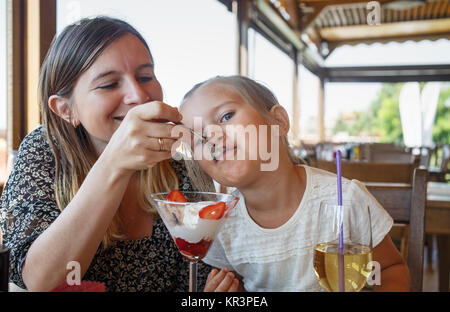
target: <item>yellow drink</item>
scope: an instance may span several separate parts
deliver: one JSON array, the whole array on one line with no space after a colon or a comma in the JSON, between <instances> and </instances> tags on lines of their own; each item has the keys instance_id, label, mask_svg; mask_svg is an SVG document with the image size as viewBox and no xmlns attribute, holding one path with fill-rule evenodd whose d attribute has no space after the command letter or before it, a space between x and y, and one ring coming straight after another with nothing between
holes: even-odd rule
<instances>
[{"instance_id":1,"label":"yellow drink","mask_svg":"<svg viewBox=\"0 0 450 312\"><path fill-rule=\"evenodd\" d=\"M371 249L366 246L355 244L345 244L343 249L345 289L346 292L358 292L363 288L371 271L367 269L367 265L372 259ZM316 245L314 257L314 270L321 286L328 291L335 292L339 290L339 273L338 269L339 247L337 243L323 243Z\"/></svg>"}]
</instances>

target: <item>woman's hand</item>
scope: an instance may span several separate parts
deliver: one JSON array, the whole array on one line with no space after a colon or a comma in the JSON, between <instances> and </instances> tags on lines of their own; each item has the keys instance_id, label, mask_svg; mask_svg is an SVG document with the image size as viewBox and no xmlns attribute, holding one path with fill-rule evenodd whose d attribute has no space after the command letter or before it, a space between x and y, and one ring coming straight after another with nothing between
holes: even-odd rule
<instances>
[{"instance_id":1,"label":"woman's hand","mask_svg":"<svg viewBox=\"0 0 450 312\"><path fill-rule=\"evenodd\" d=\"M229 271L229 269L225 267L219 271L218 269L212 269L210 273L207 278L206 284L204 290L206 292L237 292L239 285L239 280L235 277L234 273Z\"/></svg>"},{"instance_id":2,"label":"woman's hand","mask_svg":"<svg viewBox=\"0 0 450 312\"><path fill-rule=\"evenodd\" d=\"M172 137L172 130L176 125L159 122L161 121L177 123L181 121L182 117L177 108L172 107L164 103L157 101L139 105L131 109L127 114L111 138L100 158L106 159L110 167L117 169L121 172L127 172L132 173L136 171L151 168L156 164L171 157L171 148L179 137Z\"/></svg>"}]
</instances>

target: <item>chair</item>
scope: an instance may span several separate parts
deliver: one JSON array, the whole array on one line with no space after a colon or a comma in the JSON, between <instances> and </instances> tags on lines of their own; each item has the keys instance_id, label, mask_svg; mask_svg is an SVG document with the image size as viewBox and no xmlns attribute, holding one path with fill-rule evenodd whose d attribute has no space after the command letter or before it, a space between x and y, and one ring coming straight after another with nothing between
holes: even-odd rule
<instances>
[{"instance_id":1,"label":"chair","mask_svg":"<svg viewBox=\"0 0 450 312\"><path fill-rule=\"evenodd\" d=\"M450 145L443 145L442 148L442 155L441 166L437 168L429 168L429 181L446 182L447 182L446 175L450 174L450 170L448 167L450 163Z\"/></svg>"},{"instance_id":2,"label":"chair","mask_svg":"<svg viewBox=\"0 0 450 312\"><path fill-rule=\"evenodd\" d=\"M397 163L412 162L414 161L414 156L403 147L395 144L389 143L371 143L367 144L360 144L361 155L361 159L370 162L387 162L391 163L393 162Z\"/></svg>"},{"instance_id":3,"label":"chair","mask_svg":"<svg viewBox=\"0 0 450 312\"><path fill-rule=\"evenodd\" d=\"M415 169L414 172L412 184L408 185L404 184L376 183L366 183L366 187L377 200L393 218L395 223L409 224L406 259L405 259L410 271L411 279L411 291L422 291L423 279L424 247L424 238L426 193L427 177L427 170L423 169Z\"/></svg>"},{"instance_id":4,"label":"chair","mask_svg":"<svg viewBox=\"0 0 450 312\"><path fill-rule=\"evenodd\" d=\"M351 179L356 179L363 182L375 182L398 183L411 183L414 170L418 165L418 163L379 163L369 162L347 161L341 161L341 168L342 176ZM331 161L326 161L317 159L311 162L311 166L328 171L336 173L336 164Z\"/></svg>"},{"instance_id":5,"label":"chair","mask_svg":"<svg viewBox=\"0 0 450 312\"><path fill-rule=\"evenodd\" d=\"M392 185L394 183L405 185L411 185L413 182L414 170L418 165L417 161L414 163L375 163L346 161L342 161L341 168L342 176L351 179L355 179L367 183L388 183ZM389 234L400 251L404 259L406 259L408 255L409 236L410 226L402 222L398 222L394 218L394 225ZM322 169L336 173L336 166L334 162L319 160L315 160L312 165L320 169Z\"/></svg>"}]
</instances>

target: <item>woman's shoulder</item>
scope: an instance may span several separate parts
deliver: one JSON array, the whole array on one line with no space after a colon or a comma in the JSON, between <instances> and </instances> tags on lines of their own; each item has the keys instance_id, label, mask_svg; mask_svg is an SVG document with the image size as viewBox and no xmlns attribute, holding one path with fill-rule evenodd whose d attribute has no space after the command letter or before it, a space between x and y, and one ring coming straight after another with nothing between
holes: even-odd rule
<instances>
[{"instance_id":1,"label":"woman's shoulder","mask_svg":"<svg viewBox=\"0 0 450 312\"><path fill-rule=\"evenodd\" d=\"M53 154L44 134L42 127L38 127L26 136L21 143L17 156L15 157L13 167L4 188L1 199L1 205L7 207L13 207L15 206L26 207L27 211L32 211L29 208L31 203L37 207L37 205L44 205L53 206L55 201L54 194L54 187L55 165Z\"/></svg>"},{"instance_id":2,"label":"woman's shoulder","mask_svg":"<svg viewBox=\"0 0 450 312\"><path fill-rule=\"evenodd\" d=\"M50 148L49 144L47 140L46 133L44 127L41 125L35 129L25 136L21 143L20 148L21 149L36 148L40 148L42 149L47 147Z\"/></svg>"},{"instance_id":3,"label":"woman's shoulder","mask_svg":"<svg viewBox=\"0 0 450 312\"><path fill-rule=\"evenodd\" d=\"M43 161L49 163L53 164L54 160L53 154L44 129L41 125L34 130L27 135L26 135L21 144L18 152L17 159L28 163L37 162L35 161L42 163Z\"/></svg>"},{"instance_id":4,"label":"woman's shoulder","mask_svg":"<svg viewBox=\"0 0 450 312\"><path fill-rule=\"evenodd\" d=\"M50 186L53 184L55 167L55 160L50 146L46 138L44 130L42 126L39 126L25 137L22 142L15 158L12 170L9 176L5 191L10 188L13 188L18 191L21 189L26 189L35 185L31 181L33 180L40 185L46 185Z\"/></svg>"}]
</instances>

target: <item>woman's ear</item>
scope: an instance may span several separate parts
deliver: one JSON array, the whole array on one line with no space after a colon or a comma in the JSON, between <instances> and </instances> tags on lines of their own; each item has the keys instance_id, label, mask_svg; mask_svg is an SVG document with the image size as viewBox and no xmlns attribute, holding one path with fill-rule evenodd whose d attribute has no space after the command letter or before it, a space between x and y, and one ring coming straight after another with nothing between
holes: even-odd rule
<instances>
[{"instance_id":1,"label":"woman's ear","mask_svg":"<svg viewBox=\"0 0 450 312\"><path fill-rule=\"evenodd\" d=\"M80 123L78 119L76 117L73 111L72 111L69 99L57 95L53 95L49 97L48 104L50 109L57 115L66 121L71 124L76 128L79 124Z\"/></svg>"},{"instance_id":2,"label":"woman's ear","mask_svg":"<svg viewBox=\"0 0 450 312\"><path fill-rule=\"evenodd\" d=\"M280 135L285 135L289 132L290 126L290 124L289 117L285 109L280 105L276 105L271 108L270 113L275 120L278 125L279 125L280 129Z\"/></svg>"}]
</instances>

